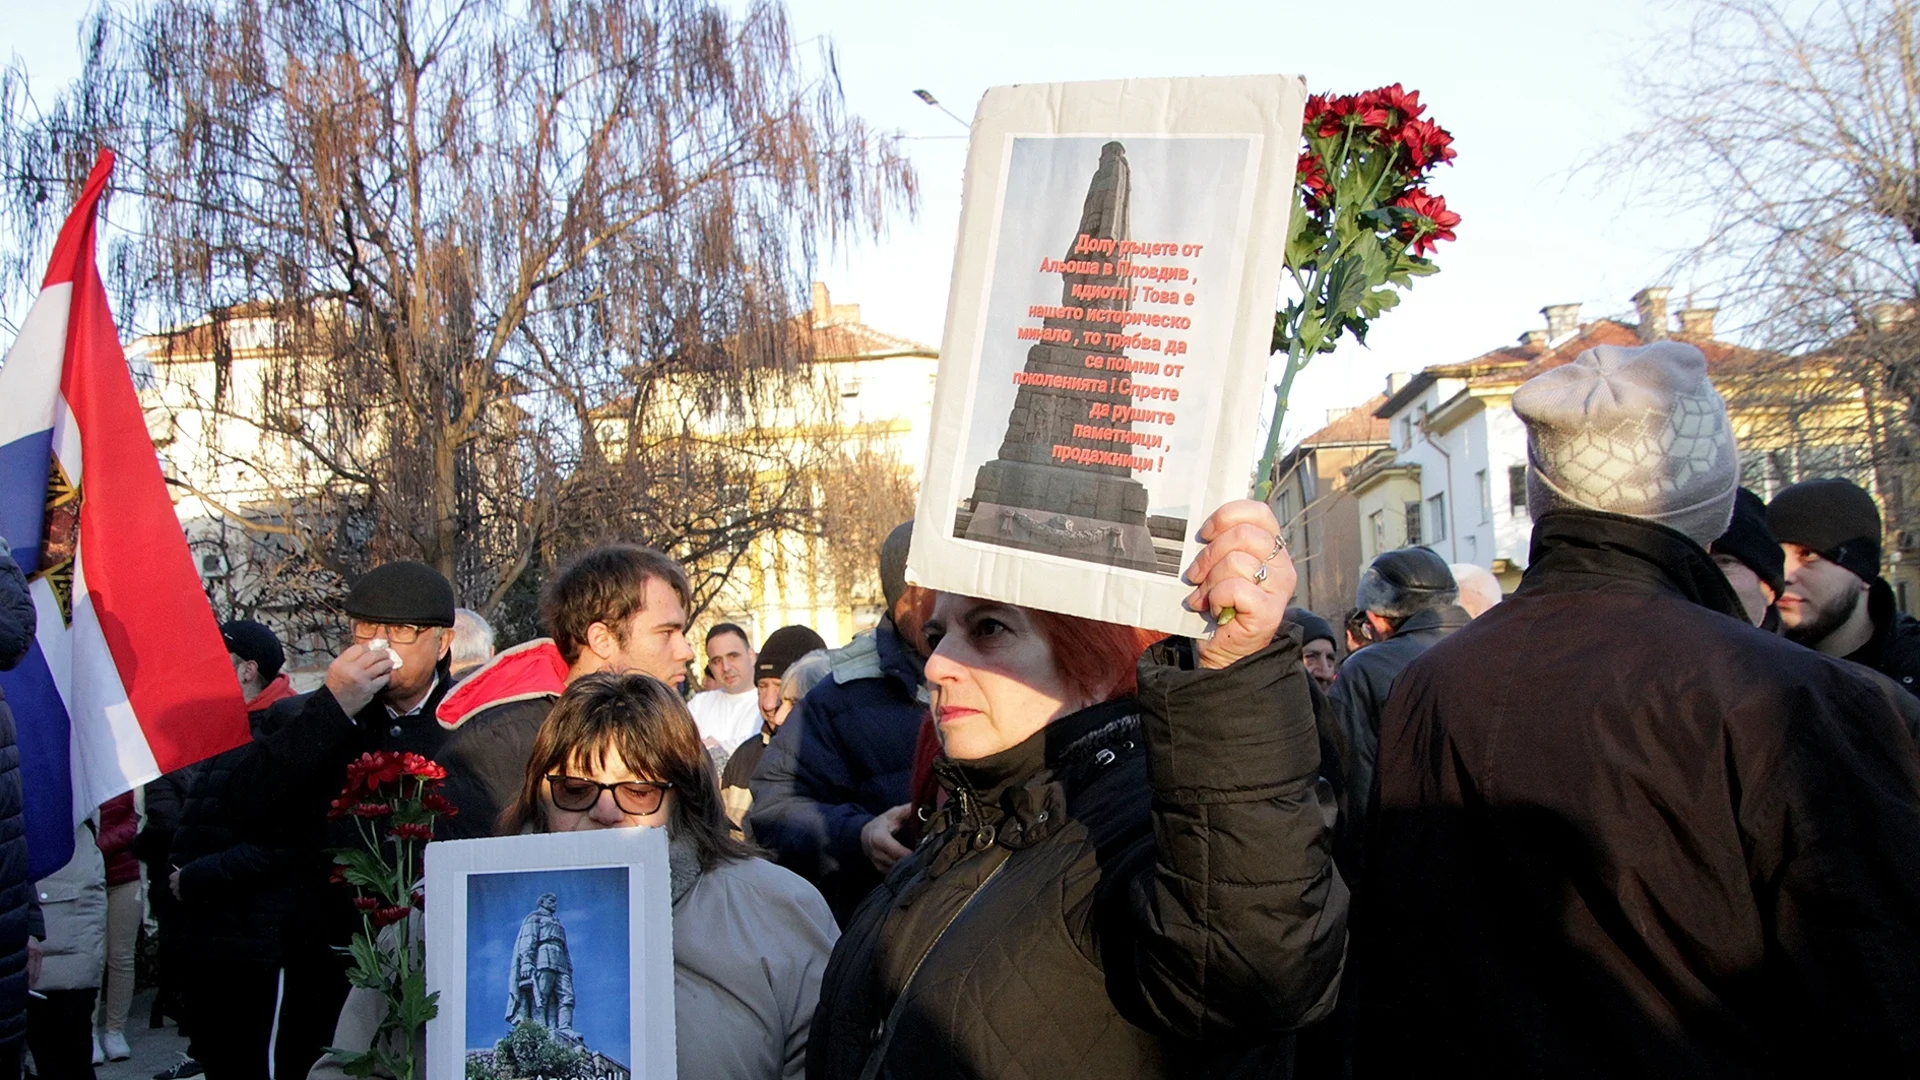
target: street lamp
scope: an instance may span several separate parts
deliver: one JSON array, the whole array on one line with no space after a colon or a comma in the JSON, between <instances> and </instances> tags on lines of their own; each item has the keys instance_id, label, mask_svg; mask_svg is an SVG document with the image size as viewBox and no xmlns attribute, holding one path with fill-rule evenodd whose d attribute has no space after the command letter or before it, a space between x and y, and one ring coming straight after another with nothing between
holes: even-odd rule
<instances>
[{"instance_id":1,"label":"street lamp","mask_svg":"<svg viewBox=\"0 0 1920 1080\"><path fill-rule=\"evenodd\" d=\"M963 127L970 129L970 125L964 120L940 103L930 91L923 89L916 89L912 93L927 105L938 109Z\"/></svg>"}]
</instances>

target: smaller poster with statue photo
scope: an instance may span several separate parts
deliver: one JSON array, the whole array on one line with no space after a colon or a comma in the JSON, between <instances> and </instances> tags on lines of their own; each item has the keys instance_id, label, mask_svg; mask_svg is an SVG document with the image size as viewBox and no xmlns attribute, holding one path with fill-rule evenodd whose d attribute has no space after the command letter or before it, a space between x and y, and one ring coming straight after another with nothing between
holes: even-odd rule
<instances>
[{"instance_id":1,"label":"smaller poster with statue photo","mask_svg":"<svg viewBox=\"0 0 1920 1080\"><path fill-rule=\"evenodd\" d=\"M632 829L601 832L545 834L431 844L426 851L427 909L428 988L439 994L439 1012L427 1029L430 1080L671 1080L675 1075L673 976L667 850L664 829Z\"/></svg>"}]
</instances>

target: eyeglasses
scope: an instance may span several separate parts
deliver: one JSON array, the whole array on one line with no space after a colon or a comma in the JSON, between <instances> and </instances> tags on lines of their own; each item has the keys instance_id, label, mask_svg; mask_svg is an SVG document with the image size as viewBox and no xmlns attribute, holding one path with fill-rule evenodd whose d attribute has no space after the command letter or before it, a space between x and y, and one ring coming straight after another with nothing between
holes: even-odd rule
<instances>
[{"instance_id":1,"label":"eyeglasses","mask_svg":"<svg viewBox=\"0 0 1920 1080\"><path fill-rule=\"evenodd\" d=\"M632 815L650 815L660 808L666 792L675 786L671 782L633 781L605 784L586 779L555 774L546 777L551 800L557 809L572 812L582 812L592 809L603 791L612 791L616 806L625 813Z\"/></svg>"},{"instance_id":2,"label":"eyeglasses","mask_svg":"<svg viewBox=\"0 0 1920 1080\"><path fill-rule=\"evenodd\" d=\"M350 625L353 641L364 642L384 636L390 644L407 645L416 642L424 633L433 628L410 625L396 625L382 624L353 620Z\"/></svg>"}]
</instances>

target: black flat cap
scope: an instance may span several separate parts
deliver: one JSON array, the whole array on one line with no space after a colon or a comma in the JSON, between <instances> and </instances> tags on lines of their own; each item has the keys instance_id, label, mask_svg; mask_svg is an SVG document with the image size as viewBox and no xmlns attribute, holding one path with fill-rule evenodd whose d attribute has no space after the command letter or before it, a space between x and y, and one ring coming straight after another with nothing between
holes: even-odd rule
<instances>
[{"instance_id":1,"label":"black flat cap","mask_svg":"<svg viewBox=\"0 0 1920 1080\"><path fill-rule=\"evenodd\" d=\"M355 582L346 598L345 611L350 618L385 625L412 625L430 627L450 627L454 624L456 603L453 589L448 580L435 569L420 562L402 560L385 564L366 573Z\"/></svg>"},{"instance_id":2,"label":"black flat cap","mask_svg":"<svg viewBox=\"0 0 1920 1080\"><path fill-rule=\"evenodd\" d=\"M1737 490L1733 513L1727 531L1708 546L1710 554L1731 556L1745 565L1773 590L1776 597L1785 590L1784 573L1784 554L1778 541L1768 524L1766 506L1757 494L1745 488Z\"/></svg>"},{"instance_id":3,"label":"black flat cap","mask_svg":"<svg viewBox=\"0 0 1920 1080\"><path fill-rule=\"evenodd\" d=\"M270 681L280 673L285 661L285 653L281 642L270 628L254 620L237 619L226 622L220 628L227 650L232 654L255 663L262 677Z\"/></svg>"}]
</instances>

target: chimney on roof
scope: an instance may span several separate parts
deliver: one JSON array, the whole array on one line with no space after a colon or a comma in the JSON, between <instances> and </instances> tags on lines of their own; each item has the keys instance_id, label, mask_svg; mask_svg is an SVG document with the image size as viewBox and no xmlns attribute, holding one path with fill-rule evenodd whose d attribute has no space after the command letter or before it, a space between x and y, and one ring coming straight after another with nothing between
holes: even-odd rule
<instances>
[{"instance_id":1,"label":"chimney on roof","mask_svg":"<svg viewBox=\"0 0 1920 1080\"><path fill-rule=\"evenodd\" d=\"M1709 340L1713 338L1717 308L1695 308L1689 307L1678 312L1681 336L1696 340Z\"/></svg>"},{"instance_id":2,"label":"chimney on roof","mask_svg":"<svg viewBox=\"0 0 1920 1080\"><path fill-rule=\"evenodd\" d=\"M1915 315L1915 308L1911 303L1891 302L1882 302L1871 307L1869 314L1873 325L1876 330L1883 333L1891 332L1900 324L1912 320Z\"/></svg>"},{"instance_id":3,"label":"chimney on roof","mask_svg":"<svg viewBox=\"0 0 1920 1080\"><path fill-rule=\"evenodd\" d=\"M1386 378L1386 393L1390 397L1406 387L1410 381L1411 377L1410 373L1404 372L1394 372L1388 374Z\"/></svg>"},{"instance_id":4,"label":"chimney on roof","mask_svg":"<svg viewBox=\"0 0 1920 1080\"><path fill-rule=\"evenodd\" d=\"M1638 335L1642 341L1648 343L1669 337L1669 322L1667 304L1670 288L1650 285L1632 296L1639 316Z\"/></svg>"},{"instance_id":5,"label":"chimney on roof","mask_svg":"<svg viewBox=\"0 0 1920 1080\"><path fill-rule=\"evenodd\" d=\"M1546 334L1550 342L1564 339L1579 331L1579 321L1580 303L1550 304L1540 310L1547 320Z\"/></svg>"},{"instance_id":6,"label":"chimney on roof","mask_svg":"<svg viewBox=\"0 0 1920 1080\"><path fill-rule=\"evenodd\" d=\"M828 287L823 282L815 281L811 284L812 321L816 325L827 325L831 322L832 308Z\"/></svg>"},{"instance_id":7,"label":"chimney on roof","mask_svg":"<svg viewBox=\"0 0 1920 1080\"><path fill-rule=\"evenodd\" d=\"M1545 346L1549 343L1550 333L1547 329L1534 328L1526 331L1518 338L1521 344L1527 346Z\"/></svg>"}]
</instances>

